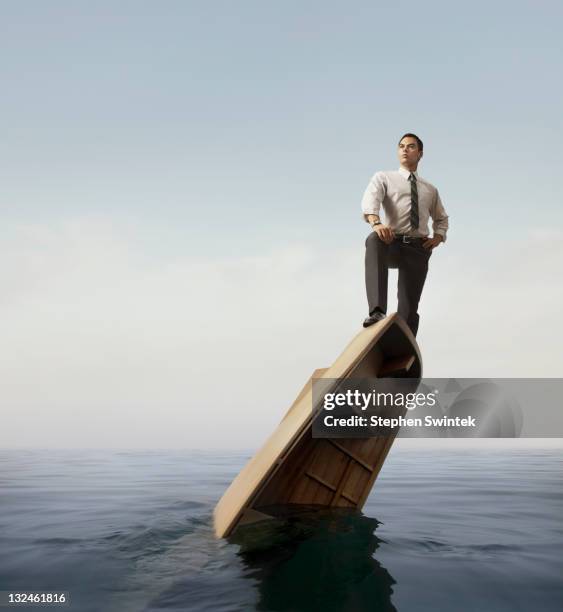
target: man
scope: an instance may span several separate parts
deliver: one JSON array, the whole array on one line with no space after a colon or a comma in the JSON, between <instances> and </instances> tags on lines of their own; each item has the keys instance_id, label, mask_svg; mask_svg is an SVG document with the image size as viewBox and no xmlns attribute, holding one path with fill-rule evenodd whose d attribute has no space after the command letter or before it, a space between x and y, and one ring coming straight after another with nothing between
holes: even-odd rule
<instances>
[{"instance_id":1,"label":"man","mask_svg":"<svg viewBox=\"0 0 563 612\"><path fill-rule=\"evenodd\" d=\"M418 306L428 270L428 262L434 248L446 240L448 217L443 206L437 189L417 173L418 164L423 155L423 143L415 134L407 133L400 140L398 146L399 170L378 172L373 176L363 196L362 207L364 218L372 226L372 232L366 240L365 275L369 314L362 326L367 327L386 317L387 301L388 267L398 267L398 311L406 321L415 336L419 326ZM433 236L429 238L428 219L432 218ZM380 220L381 207L385 214L385 223Z\"/></svg>"}]
</instances>

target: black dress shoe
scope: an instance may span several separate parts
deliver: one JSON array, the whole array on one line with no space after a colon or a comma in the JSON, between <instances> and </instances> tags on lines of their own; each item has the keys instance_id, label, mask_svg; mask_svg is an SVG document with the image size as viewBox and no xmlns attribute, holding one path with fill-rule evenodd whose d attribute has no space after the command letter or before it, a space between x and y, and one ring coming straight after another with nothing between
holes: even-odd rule
<instances>
[{"instance_id":1,"label":"black dress shoe","mask_svg":"<svg viewBox=\"0 0 563 612\"><path fill-rule=\"evenodd\" d=\"M388 316L384 313L379 312L375 312L375 313L371 315L363 321L363 327L366 328L380 321Z\"/></svg>"}]
</instances>

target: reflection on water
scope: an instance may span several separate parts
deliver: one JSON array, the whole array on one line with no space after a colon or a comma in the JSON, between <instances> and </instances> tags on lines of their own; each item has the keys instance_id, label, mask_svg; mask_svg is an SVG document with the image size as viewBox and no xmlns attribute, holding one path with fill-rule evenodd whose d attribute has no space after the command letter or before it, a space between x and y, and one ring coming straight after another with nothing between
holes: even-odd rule
<instances>
[{"instance_id":1,"label":"reflection on water","mask_svg":"<svg viewBox=\"0 0 563 612\"><path fill-rule=\"evenodd\" d=\"M212 512L221 494L248 459L248 455L182 452L34 451L0 451L0 587L4 590L67 590L72 597L64 612L220 612L350 610L417 612L524 612L562 612L563 456L560 450L529 449L421 450L403 451L394 447L361 514L343 510L291 514L240 531L232 543L214 538Z\"/></svg>"},{"instance_id":2,"label":"reflection on water","mask_svg":"<svg viewBox=\"0 0 563 612\"><path fill-rule=\"evenodd\" d=\"M389 573L373 556L381 540L374 535L379 522L354 510L341 509L303 510L299 512L277 508L275 515L285 517L240 527L230 541L240 547L239 554L259 593L258 610L295 611L331 610L360 612L364 610L375 612L397 610L391 602L392 586L395 582Z\"/></svg>"}]
</instances>

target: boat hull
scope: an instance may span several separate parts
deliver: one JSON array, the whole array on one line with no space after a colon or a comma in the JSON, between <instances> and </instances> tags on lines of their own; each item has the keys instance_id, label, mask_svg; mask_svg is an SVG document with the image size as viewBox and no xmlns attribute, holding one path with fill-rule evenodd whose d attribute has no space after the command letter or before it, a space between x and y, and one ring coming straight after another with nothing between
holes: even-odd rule
<instances>
[{"instance_id":1,"label":"boat hull","mask_svg":"<svg viewBox=\"0 0 563 612\"><path fill-rule=\"evenodd\" d=\"M422 377L422 361L416 340L399 314L394 314L362 331L353 339L330 367L315 370L276 429L263 446L242 470L229 487L214 510L214 526L217 537L228 537L238 526L270 518L270 508L281 505L294 504L312 506L361 508L370 492L397 434L367 438L343 439L313 438L311 433L313 417L313 379L370 378L397 377L413 379L414 384Z\"/></svg>"}]
</instances>

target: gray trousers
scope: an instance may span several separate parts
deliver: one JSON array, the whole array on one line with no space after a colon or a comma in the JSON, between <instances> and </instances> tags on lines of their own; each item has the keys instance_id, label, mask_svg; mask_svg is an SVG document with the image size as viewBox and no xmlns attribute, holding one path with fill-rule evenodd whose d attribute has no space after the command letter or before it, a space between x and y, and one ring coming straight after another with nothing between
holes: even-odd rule
<instances>
[{"instance_id":1,"label":"gray trousers","mask_svg":"<svg viewBox=\"0 0 563 612\"><path fill-rule=\"evenodd\" d=\"M370 316L377 310L387 313L388 273L388 268L398 268L398 312L406 321L415 336L417 332L419 323L418 307L428 270L428 264L432 251L421 246L423 241L417 240L410 243L405 243L398 239L388 245L379 238L376 232L372 232L366 239L365 268L365 278L368 303Z\"/></svg>"}]
</instances>

